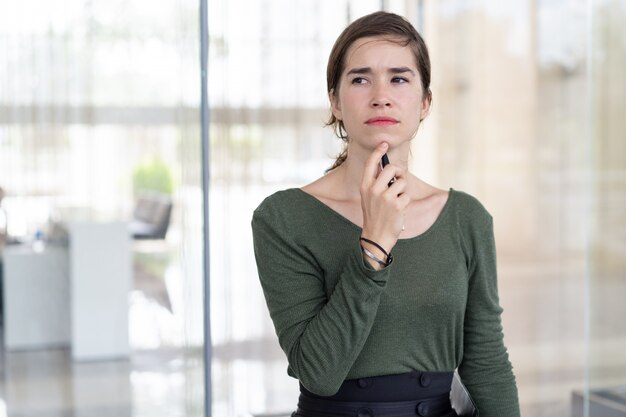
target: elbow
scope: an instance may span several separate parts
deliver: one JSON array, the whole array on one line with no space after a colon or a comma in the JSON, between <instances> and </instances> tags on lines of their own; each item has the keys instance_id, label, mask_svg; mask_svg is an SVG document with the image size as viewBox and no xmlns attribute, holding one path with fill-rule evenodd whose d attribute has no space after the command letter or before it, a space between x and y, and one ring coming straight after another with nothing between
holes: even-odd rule
<instances>
[{"instance_id":1,"label":"elbow","mask_svg":"<svg viewBox=\"0 0 626 417\"><path fill-rule=\"evenodd\" d=\"M328 397L336 394L339 390L341 383L337 384L332 382L328 380L324 381L317 379L299 378L300 383L310 392L316 395L324 397Z\"/></svg>"},{"instance_id":2,"label":"elbow","mask_svg":"<svg viewBox=\"0 0 626 417\"><path fill-rule=\"evenodd\" d=\"M338 392L346 377L351 366L348 362L337 357L319 345L313 346L300 338L291 345L289 349L284 349L288 354L289 367L293 376L297 378L304 388L316 395L324 397L332 396Z\"/></svg>"},{"instance_id":3,"label":"elbow","mask_svg":"<svg viewBox=\"0 0 626 417\"><path fill-rule=\"evenodd\" d=\"M344 381L344 377L340 371L326 363L318 361L308 361L301 354L290 357L290 367L293 374L308 391L316 395L325 397L334 395L338 392L341 386Z\"/></svg>"}]
</instances>

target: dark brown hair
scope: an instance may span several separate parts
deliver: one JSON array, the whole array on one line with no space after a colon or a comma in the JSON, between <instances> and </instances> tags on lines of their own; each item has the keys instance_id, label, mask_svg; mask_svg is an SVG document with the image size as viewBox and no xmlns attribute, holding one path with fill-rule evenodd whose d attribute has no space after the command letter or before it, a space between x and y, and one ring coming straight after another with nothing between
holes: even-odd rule
<instances>
[{"instance_id":1,"label":"dark brown hair","mask_svg":"<svg viewBox=\"0 0 626 417\"><path fill-rule=\"evenodd\" d=\"M345 61L347 52L351 45L359 39L367 37L389 37L392 42L398 41L401 45L410 47L416 59L417 68L419 72L425 99L432 100L430 85L431 72L429 55L425 42L410 22L397 14L380 11L359 18L346 27L337 39L330 53L327 68L327 92L337 95L341 76L345 68ZM342 121L337 119L332 112L326 125L333 127L334 133L347 144L348 138ZM327 172L336 168L344 162L347 156L347 149L344 145L344 148Z\"/></svg>"}]
</instances>

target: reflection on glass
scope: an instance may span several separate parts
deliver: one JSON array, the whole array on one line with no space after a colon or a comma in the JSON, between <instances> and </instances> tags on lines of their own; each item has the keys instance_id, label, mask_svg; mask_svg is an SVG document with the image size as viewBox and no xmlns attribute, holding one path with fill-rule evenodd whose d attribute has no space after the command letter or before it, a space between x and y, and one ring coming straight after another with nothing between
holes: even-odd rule
<instances>
[{"instance_id":1,"label":"reflection on glass","mask_svg":"<svg viewBox=\"0 0 626 417\"><path fill-rule=\"evenodd\" d=\"M623 116L626 105L626 90L622 74L626 56L626 30L621 23L626 17L626 5L623 1L607 2L593 2L591 25L591 48L589 81L591 94L588 119L590 124L588 156L592 171L590 212L589 267L587 279L589 283L588 340L588 415L592 417L621 412L626 408L626 327L622 322L626 314L624 299L626 293L626 183L626 145L624 141L625 122Z\"/></svg>"},{"instance_id":2,"label":"reflection on glass","mask_svg":"<svg viewBox=\"0 0 626 417\"><path fill-rule=\"evenodd\" d=\"M561 416L587 409L589 416L599 415L593 397L626 386L626 335L619 319L624 316L625 190L626 166L622 124L626 98L623 82L625 5L619 1L520 1L512 2L312 0L297 1L209 0L209 89L211 113L211 266L213 349L213 415L222 417L293 411L298 385L286 375L286 362L273 333L256 275L249 226L252 210L273 190L301 185L321 174L340 145L323 125L328 113L324 79L326 60L334 39L348 21L381 7L404 14L420 27L432 51L434 107L414 145L414 170L441 188L452 187L476 194L494 216L499 256L500 290L506 341L514 363L524 416ZM202 315L202 234L198 107L199 101L197 2L182 0L155 5L144 0L98 2L7 2L0 16L0 185L8 194L2 202L12 243L29 247L41 234L46 248L67 246L66 221L132 219L136 206L133 177L141 166L161 160L172 174L172 215L165 239L137 241L133 244L133 290L129 297L130 342L134 349L130 360L75 364L67 347L29 351L8 351L1 357L4 376L0 381L0 415L75 410L75 414L105 409L116 415L203 415ZM110 395L101 396L102 380Z\"/></svg>"},{"instance_id":3,"label":"reflection on glass","mask_svg":"<svg viewBox=\"0 0 626 417\"><path fill-rule=\"evenodd\" d=\"M42 321L25 318L23 327L31 332L29 351L3 340L2 368L4 376L0 381L0 396L10 413L28 416L50 414L140 416L198 416L204 414L204 397L202 349L202 230L199 143L199 110L198 13L196 1L179 0L162 3L157 7L145 0L94 2L77 0L40 2L29 0L3 5L0 22L0 185L8 194L1 204L7 215L9 242L1 257L9 264L25 253L33 259L33 265L58 258L57 266L32 274L3 277L4 282L28 284L32 295L40 294L37 311L52 324L68 330L65 340L46 340ZM121 304L127 319L113 323L128 329L131 353L120 357L102 357L96 362L75 360L75 324L92 306L77 307L77 286L87 280L75 275L76 263L114 265L121 263L115 247L100 240L81 247L87 255L78 258L72 224L106 225L123 221L134 226L121 229L132 251L122 253L131 259L132 287L99 311L104 320L113 316L113 303ZM10 304L3 309L3 333L11 335L17 319ZM120 281L116 273L98 281L105 289ZM55 305L68 309L66 320L58 320L61 311ZM106 339L110 334L94 324L92 328ZM5 288L5 296L12 300L15 288ZM54 292L45 289L53 281L67 286L53 285Z\"/></svg>"},{"instance_id":4,"label":"reflection on glass","mask_svg":"<svg viewBox=\"0 0 626 417\"><path fill-rule=\"evenodd\" d=\"M586 1L462 2L458 1L298 2L298 7L279 1L253 2L242 0L227 3L214 1L210 23L212 139L212 266L215 416L281 412L287 415L294 410L298 389L284 371L286 365L268 319L254 267L249 226L252 210L273 190L302 185L319 176L337 151L338 141L323 125L328 113L325 92L325 64L333 40L348 21L381 7L404 14L421 28L432 51L434 107L413 145L413 170L441 188L452 187L472 193L485 203L494 218L499 257L499 282L506 341L517 376L523 416L563 416L575 412L574 393L584 394L586 387L624 386L624 330L617 317L622 317L624 237L622 230L624 206L624 151L619 129L626 98L620 71L624 48L619 16L624 16L623 2L595 2L591 15ZM272 380L259 385L259 375L272 374ZM255 402L259 392L265 392L265 404ZM265 368L258 368L257 357L265 358ZM587 288L591 287L591 304L586 306ZM585 328L590 313L590 332Z\"/></svg>"}]
</instances>

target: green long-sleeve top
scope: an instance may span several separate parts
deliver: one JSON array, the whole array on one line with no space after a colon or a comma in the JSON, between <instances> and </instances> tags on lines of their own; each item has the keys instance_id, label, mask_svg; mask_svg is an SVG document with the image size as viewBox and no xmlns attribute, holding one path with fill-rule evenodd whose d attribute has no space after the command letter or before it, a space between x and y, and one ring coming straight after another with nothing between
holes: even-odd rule
<instances>
[{"instance_id":1,"label":"green long-sleeve top","mask_svg":"<svg viewBox=\"0 0 626 417\"><path fill-rule=\"evenodd\" d=\"M434 224L419 236L398 241L392 252L394 259L393 264L377 272L363 259L359 239L362 229L312 196L299 189L288 189L271 195L255 210L252 221L255 255L261 284L280 344L289 359L288 372L312 392L325 396L335 394L344 380L417 371L458 371L478 407L481 417L517 417L519 413L516 383L503 341L497 285L495 248L491 216L475 198L465 193L451 189L446 203Z\"/></svg>"}]
</instances>

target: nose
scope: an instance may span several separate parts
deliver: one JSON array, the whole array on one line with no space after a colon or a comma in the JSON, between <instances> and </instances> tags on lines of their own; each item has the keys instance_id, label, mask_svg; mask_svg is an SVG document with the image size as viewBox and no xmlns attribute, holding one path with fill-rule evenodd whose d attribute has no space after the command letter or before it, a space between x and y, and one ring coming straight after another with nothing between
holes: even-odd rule
<instances>
[{"instance_id":1,"label":"nose","mask_svg":"<svg viewBox=\"0 0 626 417\"><path fill-rule=\"evenodd\" d=\"M391 101L386 86L378 84L378 85L373 87L371 102L370 103L372 107L387 107L391 106Z\"/></svg>"}]
</instances>

